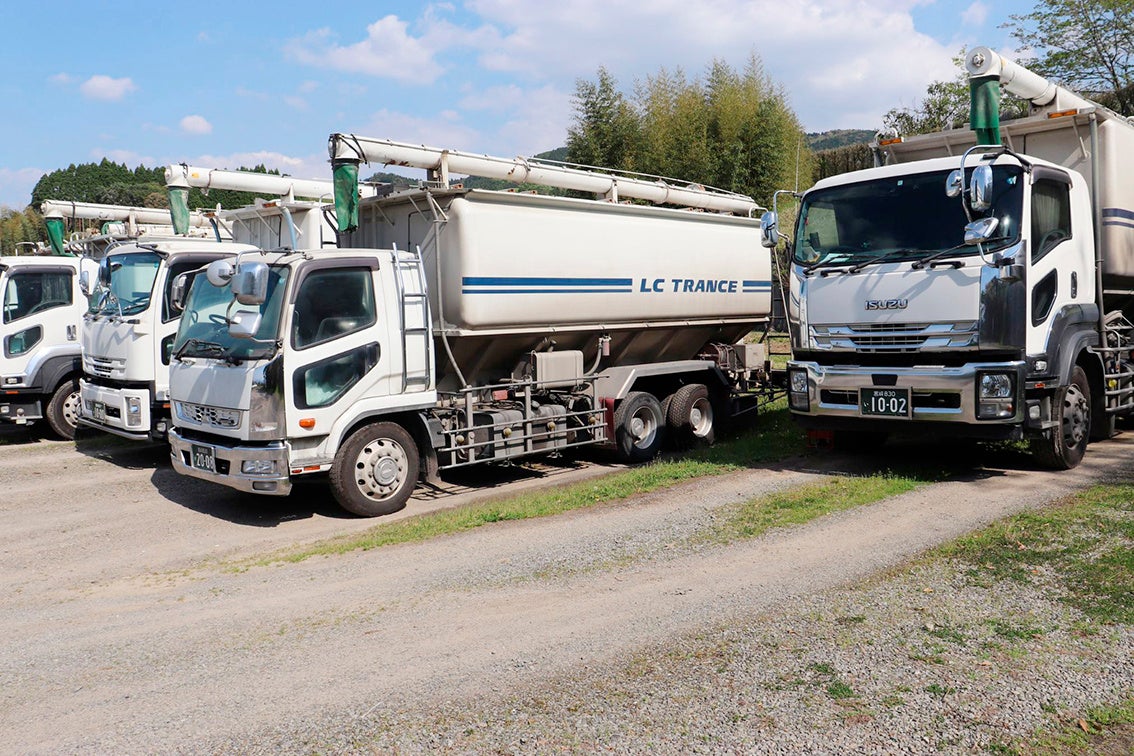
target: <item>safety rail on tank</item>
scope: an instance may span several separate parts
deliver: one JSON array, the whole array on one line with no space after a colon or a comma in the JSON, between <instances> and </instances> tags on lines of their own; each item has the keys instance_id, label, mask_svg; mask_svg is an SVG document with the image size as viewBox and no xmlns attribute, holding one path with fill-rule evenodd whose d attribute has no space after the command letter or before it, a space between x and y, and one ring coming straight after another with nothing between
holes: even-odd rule
<instances>
[{"instance_id":1,"label":"safety rail on tank","mask_svg":"<svg viewBox=\"0 0 1134 756\"><path fill-rule=\"evenodd\" d=\"M675 179L577 165L542 159L521 157L503 158L347 134L335 133L330 136L328 148L333 168L353 165L356 173L358 164L363 162L425 169L443 187L449 187L451 174L477 176L583 192L615 202L625 199L637 199L659 204L680 206L752 217L765 210L750 196L711 187L684 184ZM340 218L340 230L345 230Z\"/></svg>"},{"instance_id":2,"label":"safety rail on tank","mask_svg":"<svg viewBox=\"0 0 1134 756\"><path fill-rule=\"evenodd\" d=\"M1134 348L1134 326L1120 311L1113 311L1106 318L1104 343L1093 350L1102 356L1104 368L1104 394L1109 412L1119 413L1134 410L1134 365L1122 358L1129 356Z\"/></svg>"}]
</instances>

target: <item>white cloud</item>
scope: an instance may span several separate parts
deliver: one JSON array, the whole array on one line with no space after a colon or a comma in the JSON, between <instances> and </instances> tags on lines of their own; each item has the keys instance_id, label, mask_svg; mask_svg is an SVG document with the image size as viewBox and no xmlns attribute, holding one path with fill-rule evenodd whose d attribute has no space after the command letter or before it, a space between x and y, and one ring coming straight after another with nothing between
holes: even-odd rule
<instances>
[{"instance_id":1,"label":"white cloud","mask_svg":"<svg viewBox=\"0 0 1134 756\"><path fill-rule=\"evenodd\" d=\"M60 72L49 77L48 81L53 84L63 86L69 85L73 81L73 77L64 72Z\"/></svg>"},{"instance_id":2,"label":"white cloud","mask_svg":"<svg viewBox=\"0 0 1134 756\"><path fill-rule=\"evenodd\" d=\"M989 9L984 3L978 0L970 5L961 15L962 23L966 26L980 27L984 25L988 17Z\"/></svg>"},{"instance_id":3,"label":"white cloud","mask_svg":"<svg viewBox=\"0 0 1134 756\"><path fill-rule=\"evenodd\" d=\"M210 134L213 129L212 124L202 116L193 114L183 117L179 123L180 127L184 132L195 135L203 135Z\"/></svg>"},{"instance_id":4,"label":"white cloud","mask_svg":"<svg viewBox=\"0 0 1134 756\"><path fill-rule=\"evenodd\" d=\"M0 166L0 207L6 207L16 210L23 210L30 202L32 190L46 172L40 168L20 168L14 169Z\"/></svg>"},{"instance_id":5,"label":"white cloud","mask_svg":"<svg viewBox=\"0 0 1134 756\"><path fill-rule=\"evenodd\" d=\"M115 78L103 75L94 75L80 85L80 91L86 98L104 101L118 101L138 88L129 77Z\"/></svg>"},{"instance_id":6,"label":"white cloud","mask_svg":"<svg viewBox=\"0 0 1134 756\"><path fill-rule=\"evenodd\" d=\"M430 83L438 77L442 70L434 59L435 49L424 41L407 34L407 24L391 14L367 26L367 37L358 42L344 46L337 44L330 29L324 28L309 33L302 38L289 42L285 48L290 56L302 63L348 72L359 73L413 83Z\"/></svg>"},{"instance_id":7,"label":"white cloud","mask_svg":"<svg viewBox=\"0 0 1134 756\"><path fill-rule=\"evenodd\" d=\"M623 91L629 92L635 82L664 68L684 70L689 77L701 76L712 60L722 60L742 71L750 54L756 53L771 78L785 88L806 129L880 126L881 115L904 97L922 96L929 82L954 76L951 58L957 50L916 29L910 11L917 0L904 0L883 4L852 0L801 0L792 4L774 0L706 0L697 4L679 0L655 0L647 4L600 0L574 0L570 3L534 3L527 0L471 0L466 9L479 13L481 26L457 36L446 20L427 16L422 38L438 46L442 40L472 49L482 68L555 82L560 89L572 89L576 78L593 79L600 64L610 71Z\"/></svg>"}]
</instances>

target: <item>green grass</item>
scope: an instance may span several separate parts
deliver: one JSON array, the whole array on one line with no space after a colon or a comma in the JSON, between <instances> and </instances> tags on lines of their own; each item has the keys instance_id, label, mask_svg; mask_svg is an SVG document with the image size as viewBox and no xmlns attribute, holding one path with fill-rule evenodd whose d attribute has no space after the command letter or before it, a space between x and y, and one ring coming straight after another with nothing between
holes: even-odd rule
<instances>
[{"instance_id":1,"label":"green grass","mask_svg":"<svg viewBox=\"0 0 1134 756\"><path fill-rule=\"evenodd\" d=\"M1094 622L1131 624L1134 619L1134 530L1134 485L1121 484L1093 487L1064 500L1058 506L1041 511L1020 514L943 548L939 553L967 565L967 574L974 583L988 585L993 580L1010 580L1028 584L1054 585L1058 590L1060 600L1082 612Z\"/></svg>"},{"instance_id":2,"label":"green grass","mask_svg":"<svg viewBox=\"0 0 1134 756\"><path fill-rule=\"evenodd\" d=\"M784 401L780 400L763 412L753 430L730 437L711 447L659 460L653 463L606 475L598 479L544 491L525 494L377 525L363 533L321 542L302 549L279 552L254 560L252 564L301 561L314 556L346 553L403 543L419 542L446 535L462 532L498 522L546 517L658 490L690 480L737 471L753 465L781 459L807 451L804 436L792 421Z\"/></svg>"},{"instance_id":3,"label":"green grass","mask_svg":"<svg viewBox=\"0 0 1134 756\"><path fill-rule=\"evenodd\" d=\"M724 508L723 515L714 526L704 531L698 540L720 543L727 543L759 536L773 528L802 524L823 515L856 507L908 492L936 478L931 475L923 478L883 473L864 477L837 477L756 498L752 500Z\"/></svg>"},{"instance_id":4,"label":"green grass","mask_svg":"<svg viewBox=\"0 0 1134 756\"><path fill-rule=\"evenodd\" d=\"M1071 717L1065 720L1055 732L1047 732L1037 735L1029 745L1012 751L1031 756L1055 756L1059 754L1125 754L1134 753L1134 697L1128 697L1123 701L1115 705L1091 708L1080 717Z\"/></svg>"}]
</instances>

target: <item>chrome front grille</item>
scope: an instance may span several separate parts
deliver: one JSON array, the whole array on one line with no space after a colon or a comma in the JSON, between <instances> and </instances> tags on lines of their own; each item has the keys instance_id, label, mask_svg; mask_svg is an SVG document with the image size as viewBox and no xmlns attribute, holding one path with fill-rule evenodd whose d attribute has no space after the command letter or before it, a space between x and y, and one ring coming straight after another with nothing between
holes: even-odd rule
<instances>
[{"instance_id":1,"label":"chrome front grille","mask_svg":"<svg viewBox=\"0 0 1134 756\"><path fill-rule=\"evenodd\" d=\"M241 410L213 407L185 402L175 402L177 415L179 419L198 425L228 429L240 427Z\"/></svg>"},{"instance_id":2,"label":"chrome front grille","mask_svg":"<svg viewBox=\"0 0 1134 756\"><path fill-rule=\"evenodd\" d=\"M811 335L817 349L837 351L881 352L897 352L972 348L978 344L978 325L976 320L944 323L867 323L839 325L812 326Z\"/></svg>"},{"instance_id":3,"label":"chrome front grille","mask_svg":"<svg viewBox=\"0 0 1134 756\"><path fill-rule=\"evenodd\" d=\"M86 354L83 358L84 370L88 373L95 376L107 378L117 378L123 375L125 368L125 360Z\"/></svg>"}]
</instances>

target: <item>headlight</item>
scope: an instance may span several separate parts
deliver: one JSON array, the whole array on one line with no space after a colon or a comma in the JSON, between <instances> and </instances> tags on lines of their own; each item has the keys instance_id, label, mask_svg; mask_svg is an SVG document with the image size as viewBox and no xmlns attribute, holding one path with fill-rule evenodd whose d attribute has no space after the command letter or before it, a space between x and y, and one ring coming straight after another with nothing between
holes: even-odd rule
<instances>
[{"instance_id":1,"label":"headlight","mask_svg":"<svg viewBox=\"0 0 1134 756\"><path fill-rule=\"evenodd\" d=\"M241 465L241 470L243 474L250 475L267 475L275 473L275 462L272 460L244 460Z\"/></svg>"},{"instance_id":2,"label":"headlight","mask_svg":"<svg viewBox=\"0 0 1134 756\"><path fill-rule=\"evenodd\" d=\"M810 401L808 379L808 375L806 370L793 369L788 372L789 380L789 405L791 409L806 412L810 410Z\"/></svg>"},{"instance_id":3,"label":"headlight","mask_svg":"<svg viewBox=\"0 0 1134 756\"><path fill-rule=\"evenodd\" d=\"M993 373L979 373L976 409L977 418L983 420L1008 420L1014 417L1016 413L1015 397L1016 385L1015 373Z\"/></svg>"},{"instance_id":4,"label":"headlight","mask_svg":"<svg viewBox=\"0 0 1134 756\"><path fill-rule=\"evenodd\" d=\"M999 399L1010 398L1014 395L1013 377L1007 374L993 373L986 373L981 375L980 382L980 399Z\"/></svg>"},{"instance_id":5,"label":"headlight","mask_svg":"<svg viewBox=\"0 0 1134 756\"><path fill-rule=\"evenodd\" d=\"M790 391L794 393L806 393L808 389L807 373L802 370L793 370L789 372L790 384Z\"/></svg>"},{"instance_id":6,"label":"headlight","mask_svg":"<svg viewBox=\"0 0 1134 756\"><path fill-rule=\"evenodd\" d=\"M141 418L142 406L141 399L137 397L127 397L127 424L131 426L136 426L141 424Z\"/></svg>"}]
</instances>

